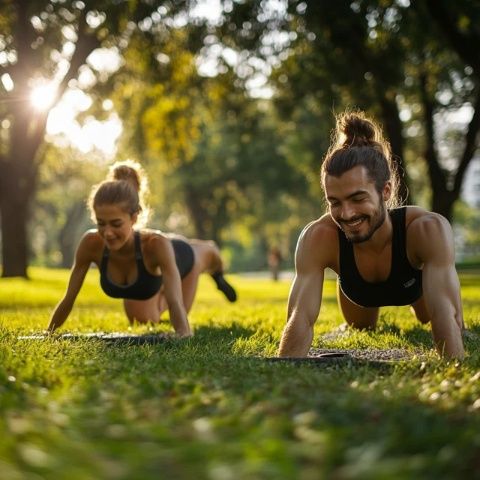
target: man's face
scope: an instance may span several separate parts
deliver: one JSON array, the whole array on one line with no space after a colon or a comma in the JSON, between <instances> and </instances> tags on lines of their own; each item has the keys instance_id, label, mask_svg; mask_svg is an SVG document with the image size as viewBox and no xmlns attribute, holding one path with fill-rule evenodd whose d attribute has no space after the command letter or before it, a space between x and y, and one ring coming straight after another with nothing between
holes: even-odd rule
<instances>
[{"instance_id":1,"label":"man's face","mask_svg":"<svg viewBox=\"0 0 480 480\"><path fill-rule=\"evenodd\" d=\"M356 166L338 177L326 175L324 187L330 215L334 221L342 230L350 242L357 243L368 241L383 224L386 216L386 208L385 201L389 198L391 185L387 182L381 195L377 192L374 182L369 177L366 169L362 166Z\"/></svg>"}]
</instances>

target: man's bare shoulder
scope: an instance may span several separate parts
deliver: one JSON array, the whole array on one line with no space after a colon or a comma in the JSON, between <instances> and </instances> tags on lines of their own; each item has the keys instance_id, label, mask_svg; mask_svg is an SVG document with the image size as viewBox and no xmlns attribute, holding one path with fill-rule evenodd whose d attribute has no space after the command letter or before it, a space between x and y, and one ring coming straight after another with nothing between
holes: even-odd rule
<instances>
[{"instance_id":1,"label":"man's bare shoulder","mask_svg":"<svg viewBox=\"0 0 480 480\"><path fill-rule=\"evenodd\" d=\"M446 261L452 261L454 248L453 247L453 234L451 226L447 219L440 214L423 209L419 207L407 207L407 245L409 257L416 263L422 263L431 258L442 258Z\"/></svg>"},{"instance_id":2,"label":"man's bare shoulder","mask_svg":"<svg viewBox=\"0 0 480 480\"><path fill-rule=\"evenodd\" d=\"M429 234L436 230L439 231L451 231L451 226L447 219L438 213L432 212L416 206L408 206L407 209L406 220L408 235L415 234L421 237Z\"/></svg>"},{"instance_id":3,"label":"man's bare shoulder","mask_svg":"<svg viewBox=\"0 0 480 480\"><path fill-rule=\"evenodd\" d=\"M318 219L313 221L306 225L300 235L299 242L304 243L318 243L318 241L334 241L338 238L337 225L333 221L330 214L326 214Z\"/></svg>"},{"instance_id":4,"label":"man's bare shoulder","mask_svg":"<svg viewBox=\"0 0 480 480\"><path fill-rule=\"evenodd\" d=\"M309 223L303 230L298 240L296 255L297 264L303 263L306 265L316 266L318 268L323 269L328 267L335 268L336 261L338 254L338 230L336 225L331 218L329 214L326 214L318 219Z\"/></svg>"}]
</instances>

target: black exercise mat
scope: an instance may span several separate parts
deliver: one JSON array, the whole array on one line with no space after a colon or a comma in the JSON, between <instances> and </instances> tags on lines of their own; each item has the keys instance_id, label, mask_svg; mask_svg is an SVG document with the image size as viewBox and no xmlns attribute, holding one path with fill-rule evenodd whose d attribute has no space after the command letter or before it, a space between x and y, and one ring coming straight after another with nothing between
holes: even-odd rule
<instances>
[{"instance_id":1,"label":"black exercise mat","mask_svg":"<svg viewBox=\"0 0 480 480\"><path fill-rule=\"evenodd\" d=\"M111 333L96 332L92 333L78 333L50 334L40 334L24 336L19 336L18 340L39 341L48 339L55 340L82 341L89 339L98 340L110 344L135 345L156 344L163 343L170 337L166 334L128 334L115 332Z\"/></svg>"},{"instance_id":2,"label":"black exercise mat","mask_svg":"<svg viewBox=\"0 0 480 480\"><path fill-rule=\"evenodd\" d=\"M341 363L352 360L352 356L345 352L328 352L323 354L314 356L300 357L265 357L266 361L273 362L296 363L301 364L334 363Z\"/></svg>"}]
</instances>

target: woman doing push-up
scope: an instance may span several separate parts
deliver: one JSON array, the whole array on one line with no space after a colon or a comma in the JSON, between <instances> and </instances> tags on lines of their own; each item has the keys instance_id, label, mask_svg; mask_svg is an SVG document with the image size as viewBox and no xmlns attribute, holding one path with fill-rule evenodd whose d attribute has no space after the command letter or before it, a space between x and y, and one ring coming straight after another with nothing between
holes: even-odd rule
<instances>
[{"instance_id":1,"label":"woman doing push-up","mask_svg":"<svg viewBox=\"0 0 480 480\"><path fill-rule=\"evenodd\" d=\"M217 286L231 303L237 300L236 292L223 276L223 263L217 246L212 241L190 240L180 236L138 227L142 216L146 216L147 210L144 206L143 198L146 188L146 178L139 164L129 161L113 165L106 180L93 188L88 207L98 228L87 231L82 238L76 251L74 263L65 295L55 308L47 330L52 333L63 324L70 313L91 264L96 264L100 273L100 285L104 292L111 297L123 299L124 308L130 324L138 323L158 322L162 313L168 309L172 325L177 335L189 337L192 333L186 316L193 304L200 273L206 272L211 275Z\"/></svg>"}]
</instances>

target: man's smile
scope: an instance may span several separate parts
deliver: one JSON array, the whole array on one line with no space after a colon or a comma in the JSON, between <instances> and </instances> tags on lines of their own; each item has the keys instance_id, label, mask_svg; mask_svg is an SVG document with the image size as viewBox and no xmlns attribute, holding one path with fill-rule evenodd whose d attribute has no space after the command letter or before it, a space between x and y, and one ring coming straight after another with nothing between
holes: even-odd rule
<instances>
[{"instance_id":1,"label":"man's smile","mask_svg":"<svg viewBox=\"0 0 480 480\"><path fill-rule=\"evenodd\" d=\"M350 228L356 227L360 225L367 217L362 217L354 219L348 221L342 220L340 222L341 224Z\"/></svg>"}]
</instances>

